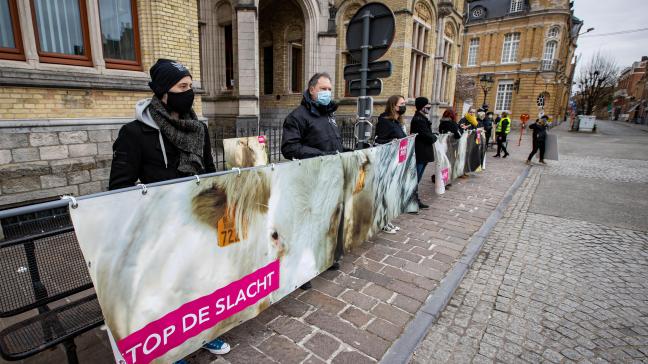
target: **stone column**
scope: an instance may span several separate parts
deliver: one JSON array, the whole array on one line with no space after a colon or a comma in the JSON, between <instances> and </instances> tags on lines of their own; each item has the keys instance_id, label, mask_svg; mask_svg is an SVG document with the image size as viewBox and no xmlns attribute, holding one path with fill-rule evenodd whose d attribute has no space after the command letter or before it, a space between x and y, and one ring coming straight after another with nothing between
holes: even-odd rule
<instances>
[{"instance_id":1,"label":"stone column","mask_svg":"<svg viewBox=\"0 0 648 364\"><path fill-rule=\"evenodd\" d=\"M442 65L444 50L444 33L445 23L444 18L450 14L454 3L447 1L441 1L439 5L437 24L437 40L434 61L434 77L432 90L433 92L431 103L432 105L432 109L429 117L432 124L433 131L438 131L439 124L441 116L439 113L439 106L441 103Z\"/></svg>"},{"instance_id":2,"label":"stone column","mask_svg":"<svg viewBox=\"0 0 648 364\"><path fill-rule=\"evenodd\" d=\"M235 50L238 56L235 66L238 77L237 79L238 83L235 87L238 91L238 114L236 123L237 127L258 127L259 121L259 61L258 52L259 48L258 31L258 9L254 0L250 1L246 0L239 0L235 7L236 42L237 46Z\"/></svg>"}]
</instances>

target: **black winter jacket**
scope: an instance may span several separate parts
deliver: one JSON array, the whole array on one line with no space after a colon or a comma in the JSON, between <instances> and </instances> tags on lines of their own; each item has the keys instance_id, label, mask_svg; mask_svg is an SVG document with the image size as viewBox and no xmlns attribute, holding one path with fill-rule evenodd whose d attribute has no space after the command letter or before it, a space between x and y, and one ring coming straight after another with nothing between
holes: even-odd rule
<instances>
[{"instance_id":1,"label":"black winter jacket","mask_svg":"<svg viewBox=\"0 0 648 364\"><path fill-rule=\"evenodd\" d=\"M432 133L431 124L426 115L423 114L417 111L411 121L410 132L412 134L417 134L415 141L415 154L417 163L425 163L434 161L434 152L433 145L437 140L437 136Z\"/></svg>"},{"instance_id":2,"label":"black winter jacket","mask_svg":"<svg viewBox=\"0 0 648 364\"><path fill-rule=\"evenodd\" d=\"M440 122L439 128L439 132L440 134L451 133L453 134L455 139L460 139L463 132L463 131L456 122L455 122L450 119L446 119L442 118Z\"/></svg>"},{"instance_id":3,"label":"black winter jacket","mask_svg":"<svg viewBox=\"0 0 648 364\"><path fill-rule=\"evenodd\" d=\"M110 174L109 185L110 190L134 186L138 181L145 184L163 181L188 176L177 170L179 162L179 149L162 135L167 158L167 166L165 166L164 156L160 144L159 130L147 125L140 121L136 120L126 124L120 129L118 137L113 146L113 157ZM215 172L216 170L213 160L207 126L205 126L205 136L203 154L203 162L204 170L199 174Z\"/></svg>"},{"instance_id":4,"label":"black winter jacket","mask_svg":"<svg viewBox=\"0 0 648 364\"><path fill-rule=\"evenodd\" d=\"M342 142L341 134L335 121L334 113L337 109L337 105L333 102L326 106L317 105L311 98L307 90L304 94L301 105L291 112L286 118L283 125L283 130L281 150L284 157L288 159L305 159L328 154L332 154L345 151Z\"/></svg>"},{"instance_id":5,"label":"black winter jacket","mask_svg":"<svg viewBox=\"0 0 648 364\"><path fill-rule=\"evenodd\" d=\"M533 132L533 140L542 142L545 141L547 133L546 128L547 130L546 126L543 126L537 123L533 123L529 127Z\"/></svg>"},{"instance_id":6,"label":"black winter jacket","mask_svg":"<svg viewBox=\"0 0 648 364\"><path fill-rule=\"evenodd\" d=\"M385 144L390 142L396 139L401 139L407 136L401 125L398 121L388 118L388 113L382 113L379 117L376 127L376 137L375 142L378 144Z\"/></svg>"}]
</instances>

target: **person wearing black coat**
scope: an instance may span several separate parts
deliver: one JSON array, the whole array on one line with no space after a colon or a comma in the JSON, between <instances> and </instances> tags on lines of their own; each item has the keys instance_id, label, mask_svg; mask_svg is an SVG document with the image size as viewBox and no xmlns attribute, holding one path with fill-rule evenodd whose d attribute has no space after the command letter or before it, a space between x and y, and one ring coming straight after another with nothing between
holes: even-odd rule
<instances>
[{"instance_id":1,"label":"person wearing black coat","mask_svg":"<svg viewBox=\"0 0 648 364\"><path fill-rule=\"evenodd\" d=\"M432 132L431 123L428 118L429 113L431 109L431 105L426 97L418 97L415 101L416 111L411 121L410 130L410 134L416 134L415 141L415 151L417 175L418 182L420 182L426 167L429 162L434 162L434 149L433 145L437 140L437 136ZM417 190L417 198L419 206L422 209L430 207L420 201Z\"/></svg>"},{"instance_id":2,"label":"person wearing black coat","mask_svg":"<svg viewBox=\"0 0 648 364\"><path fill-rule=\"evenodd\" d=\"M453 110L447 109L443 114L439 126L439 134L452 133L455 139L460 139L463 133L463 129L457 124L456 119L456 115Z\"/></svg>"},{"instance_id":3,"label":"person wearing black coat","mask_svg":"<svg viewBox=\"0 0 648 364\"><path fill-rule=\"evenodd\" d=\"M316 73L309 81L307 90L304 91L301 104L286 117L283 126L281 152L286 159L304 159L346 151L342 143L342 137L335 120L336 103L332 99L332 84L330 75L326 73ZM341 247L338 243L335 253L335 260L329 270L338 270L340 265L338 261L342 255ZM307 290L313 288L310 281L302 285L300 289Z\"/></svg>"},{"instance_id":4,"label":"person wearing black coat","mask_svg":"<svg viewBox=\"0 0 648 364\"><path fill-rule=\"evenodd\" d=\"M332 85L329 74L324 73L317 73L310 79L308 88L303 94L301 104L288 115L284 121L281 150L284 157L288 159L305 159L345 151L342 142L342 137L335 120L335 112L338 106L331 98Z\"/></svg>"},{"instance_id":5,"label":"person wearing black coat","mask_svg":"<svg viewBox=\"0 0 648 364\"><path fill-rule=\"evenodd\" d=\"M545 147L545 143L547 134L547 129L546 125L548 117L543 116L539 120L537 119L535 123L528 127L533 131L532 139L533 143L533 148L531 153L530 153L526 162L527 164L531 164L531 161L534 155L539 151L539 163L546 164L544 160Z\"/></svg>"},{"instance_id":6,"label":"person wearing black coat","mask_svg":"<svg viewBox=\"0 0 648 364\"><path fill-rule=\"evenodd\" d=\"M419 182L421 178L427 163L434 162L434 152L433 145L437 140L437 136L432 132L431 123L428 118L431 107L427 98L423 97L420 97L415 100L415 103L417 110L411 121L410 134L417 134L415 138L415 152L417 167L417 174Z\"/></svg>"},{"instance_id":7,"label":"person wearing black coat","mask_svg":"<svg viewBox=\"0 0 648 364\"><path fill-rule=\"evenodd\" d=\"M375 144L386 144L392 142L393 140L400 139L407 137L405 130L404 131L403 116L406 111L406 101L404 97L400 95L393 95L388 98L384 112L379 117L376 127ZM394 234L398 231L400 231L400 227L394 225L389 222L384 226L382 227L382 231L389 234Z\"/></svg>"},{"instance_id":8,"label":"person wearing black coat","mask_svg":"<svg viewBox=\"0 0 648 364\"><path fill-rule=\"evenodd\" d=\"M151 81L149 85L155 94L151 99L141 100L136 105L136 120L124 125L120 130L117 139L113 145L113 157L109 181L109 189L113 190L133 186L139 182L145 184L216 171L214 164L206 125L198 119L192 108L194 97L191 74L185 66L175 61L164 59L159 59L150 69ZM203 348L213 354L222 355L230 351L230 345L219 337L204 344Z\"/></svg>"},{"instance_id":9,"label":"person wearing black coat","mask_svg":"<svg viewBox=\"0 0 648 364\"><path fill-rule=\"evenodd\" d=\"M482 123L485 131L486 143L486 147L488 150L489 144L492 144L491 141L493 125L493 112L486 112L486 116Z\"/></svg>"},{"instance_id":10,"label":"person wearing black coat","mask_svg":"<svg viewBox=\"0 0 648 364\"><path fill-rule=\"evenodd\" d=\"M120 129L117 140L113 143L113 157L109 181L109 190L135 186L138 183L146 184L216 171L212 156L209 136L206 125L198 119L192 108L193 98L192 80L188 70L177 62L161 59L151 68L152 80L150 84L155 94L152 98L139 101L136 105L136 120L126 124Z\"/></svg>"},{"instance_id":11,"label":"person wearing black coat","mask_svg":"<svg viewBox=\"0 0 648 364\"><path fill-rule=\"evenodd\" d=\"M376 126L376 131L375 142L378 144L385 144L397 139L401 139L407 136L403 127L402 115L406 112L406 101L402 96L394 95L388 99L386 110L379 117Z\"/></svg>"}]
</instances>

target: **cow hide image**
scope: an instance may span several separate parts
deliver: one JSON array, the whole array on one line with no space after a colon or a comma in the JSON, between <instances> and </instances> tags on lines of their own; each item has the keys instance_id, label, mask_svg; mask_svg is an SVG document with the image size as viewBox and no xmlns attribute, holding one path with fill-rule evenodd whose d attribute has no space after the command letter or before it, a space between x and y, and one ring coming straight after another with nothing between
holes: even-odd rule
<instances>
[{"instance_id":1,"label":"cow hide image","mask_svg":"<svg viewBox=\"0 0 648 364\"><path fill-rule=\"evenodd\" d=\"M267 145L264 136L256 136L252 137L235 138L227 139L223 139L223 143L225 163L226 169L262 166L267 165L269 162Z\"/></svg>"},{"instance_id":2,"label":"cow hide image","mask_svg":"<svg viewBox=\"0 0 648 364\"><path fill-rule=\"evenodd\" d=\"M202 178L198 181L183 182L148 188L146 195L137 189L79 201L78 208L71 209L72 220L108 327L126 361L130 363L141 348L162 350L162 338L172 340L199 315L179 315L195 302L231 285L278 261L278 287L257 302L210 326L203 330L181 338L175 346L169 345L157 356L136 361L169 363L195 351L208 341L249 319L331 266L341 220L344 177L340 156L328 156ZM129 352L124 343L147 330L152 332L140 347L135 347ZM178 326L161 327L163 320L177 320ZM258 280L256 291L248 286L247 294L251 297L262 288Z\"/></svg>"},{"instance_id":3,"label":"cow hide image","mask_svg":"<svg viewBox=\"0 0 648 364\"><path fill-rule=\"evenodd\" d=\"M344 200L344 251L349 251L366 241L383 227L389 221L405 212L414 212L418 210L418 204L412 199L417 183L414 152L414 137L404 139L407 143L404 158L399 159L400 145L399 141L363 150L342 154L345 181Z\"/></svg>"}]
</instances>

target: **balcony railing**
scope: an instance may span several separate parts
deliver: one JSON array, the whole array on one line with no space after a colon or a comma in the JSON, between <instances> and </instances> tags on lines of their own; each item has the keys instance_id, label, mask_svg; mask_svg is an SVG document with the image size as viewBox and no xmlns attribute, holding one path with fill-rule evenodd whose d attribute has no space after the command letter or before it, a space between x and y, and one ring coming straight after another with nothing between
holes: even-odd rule
<instances>
[{"instance_id":1,"label":"balcony railing","mask_svg":"<svg viewBox=\"0 0 648 364\"><path fill-rule=\"evenodd\" d=\"M559 62L560 61L553 59L555 60L541 60L540 66L540 70L544 72L554 72L558 70Z\"/></svg>"}]
</instances>

